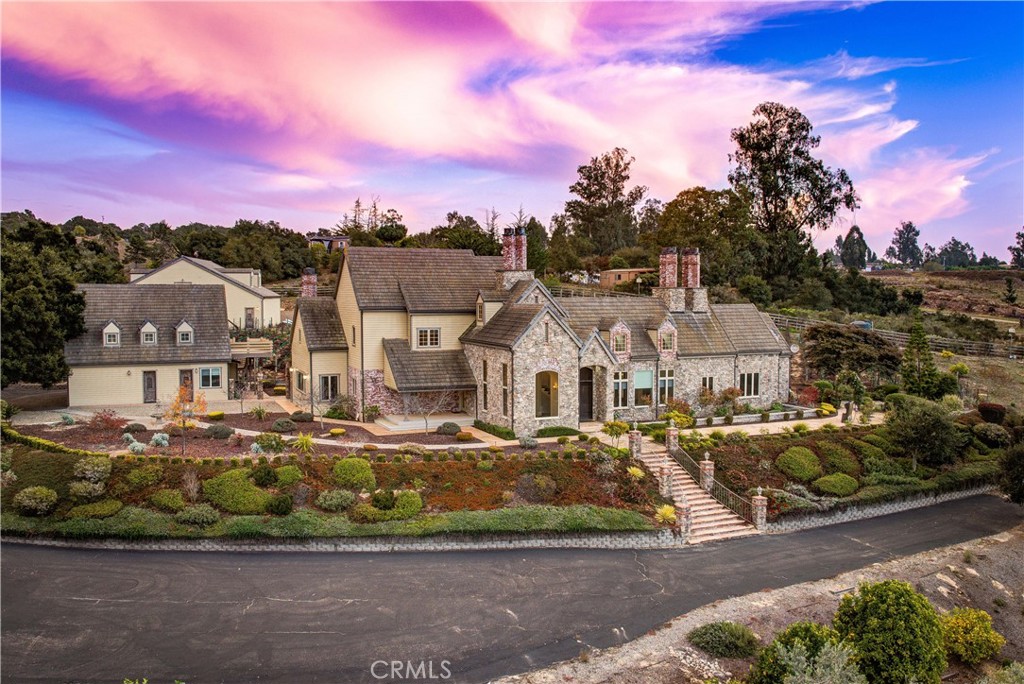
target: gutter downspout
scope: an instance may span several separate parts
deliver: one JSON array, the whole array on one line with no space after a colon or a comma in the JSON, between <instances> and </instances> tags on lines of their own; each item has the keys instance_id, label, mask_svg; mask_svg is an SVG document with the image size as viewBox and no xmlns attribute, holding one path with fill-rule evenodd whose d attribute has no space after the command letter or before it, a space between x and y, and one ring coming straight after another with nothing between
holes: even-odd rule
<instances>
[{"instance_id":1,"label":"gutter downspout","mask_svg":"<svg viewBox=\"0 0 1024 684\"><path fill-rule=\"evenodd\" d=\"M310 402L310 413L315 416L314 405L314 397L312 384L314 375L313 370L313 351L308 349L309 356L310 378L309 394Z\"/></svg>"},{"instance_id":2,"label":"gutter downspout","mask_svg":"<svg viewBox=\"0 0 1024 684\"><path fill-rule=\"evenodd\" d=\"M360 392L361 402L360 413L364 421L365 419L365 365L365 350L364 319L364 313L360 308L360 386L361 390Z\"/></svg>"},{"instance_id":3,"label":"gutter downspout","mask_svg":"<svg viewBox=\"0 0 1024 684\"><path fill-rule=\"evenodd\" d=\"M514 350L510 348L510 371L511 375L510 379L510 392L511 414L511 428L515 431L514 424L515 426L515 394L514 394L516 385L515 378L515 368L514 361L515 357Z\"/></svg>"},{"instance_id":4,"label":"gutter downspout","mask_svg":"<svg viewBox=\"0 0 1024 684\"><path fill-rule=\"evenodd\" d=\"M660 351L659 356L656 360L655 367L655 380L654 384L655 386L654 409L654 420L657 421L659 416L660 400L661 396L660 395Z\"/></svg>"}]
</instances>

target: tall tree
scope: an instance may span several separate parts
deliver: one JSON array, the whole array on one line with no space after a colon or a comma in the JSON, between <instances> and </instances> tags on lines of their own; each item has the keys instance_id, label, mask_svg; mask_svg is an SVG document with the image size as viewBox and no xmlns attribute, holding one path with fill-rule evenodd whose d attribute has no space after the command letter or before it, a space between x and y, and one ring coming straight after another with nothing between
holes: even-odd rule
<instances>
[{"instance_id":1,"label":"tall tree","mask_svg":"<svg viewBox=\"0 0 1024 684\"><path fill-rule=\"evenodd\" d=\"M847 269L862 269L866 266L869 252L869 249L859 226L853 224L842 242L841 250L839 255L842 263Z\"/></svg>"},{"instance_id":2,"label":"tall tree","mask_svg":"<svg viewBox=\"0 0 1024 684\"><path fill-rule=\"evenodd\" d=\"M479 256L497 255L501 253L501 246L499 242L488 234L473 217L461 215L457 210L446 214L446 224L436 226L427 234L419 234L412 236L408 242L412 246L436 247L454 249L470 249Z\"/></svg>"},{"instance_id":3,"label":"tall tree","mask_svg":"<svg viewBox=\"0 0 1024 684\"><path fill-rule=\"evenodd\" d=\"M637 223L636 208L648 190L643 185L627 189L633 157L623 148L616 148L610 152L591 159L590 163L578 167L579 178L570 188L570 192L578 198L567 201L565 205L565 216L574 235L585 237L595 254L607 256L619 248L635 245L637 240Z\"/></svg>"},{"instance_id":4,"label":"tall tree","mask_svg":"<svg viewBox=\"0 0 1024 684\"><path fill-rule=\"evenodd\" d=\"M1020 231L1016 233L1016 243L1008 247L1011 257L1010 265L1015 268L1024 269L1024 231Z\"/></svg>"},{"instance_id":5,"label":"tall tree","mask_svg":"<svg viewBox=\"0 0 1024 684\"><path fill-rule=\"evenodd\" d=\"M892 261L914 268L920 267L924 262L924 256L921 248L918 243L920 232L913 222L903 221L895 231L890 247L885 251L885 256Z\"/></svg>"},{"instance_id":6,"label":"tall tree","mask_svg":"<svg viewBox=\"0 0 1024 684\"><path fill-rule=\"evenodd\" d=\"M831 170L812 154L820 144L820 137L812 135L812 124L798 109L766 101L753 110L755 120L745 127L732 130L731 136L737 150L729 157L734 166L728 177L734 190L749 200L754 224L767 240L766 274L769 278L796 272L808 253L813 253L810 231L828 228L841 208L855 209L858 204L853 185L845 170Z\"/></svg>"},{"instance_id":7,"label":"tall tree","mask_svg":"<svg viewBox=\"0 0 1024 684\"><path fill-rule=\"evenodd\" d=\"M396 244L406 237L407 233L407 228L404 224L402 215L395 209L389 209L380 217L380 224L375 233L376 238L385 244Z\"/></svg>"},{"instance_id":8,"label":"tall tree","mask_svg":"<svg viewBox=\"0 0 1024 684\"><path fill-rule=\"evenodd\" d=\"M900 367L900 373L903 386L907 393L928 398L934 394L939 380L939 374L934 362L920 318L919 316L912 326L909 339L905 348L902 363Z\"/></svg>"},{"instance_id":9,"label":"tall tree","mask_svg":"<svg viewBox=\"0 0 1024 684\"><path fill-rule=\"evenodd\" d=\"M963 242L952 236L949 241L940 248L937 255L939 261L945 268L961 268L976 265L977 261L976 255L973 247L968 242Z\"/></svg>"},{"instance_id":10,"label":"tall tree","mask_svg":"<svg viewBox=\"0 0 1024 684\"><path fill-rule=\"evenodd\" d=\"M577 252L572 243L567 223L563 215L554 215L551 222L551 236L548 247L549 265L550 270L557 274L563 274L579 270L582 265Z\"/></svg>"}]
</instances>

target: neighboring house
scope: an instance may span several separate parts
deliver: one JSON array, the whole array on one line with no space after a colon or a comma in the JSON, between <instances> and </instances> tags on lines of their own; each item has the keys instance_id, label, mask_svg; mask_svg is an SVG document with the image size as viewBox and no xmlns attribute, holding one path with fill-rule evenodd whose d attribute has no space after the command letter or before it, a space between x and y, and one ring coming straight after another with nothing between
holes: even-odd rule
<instances>
[{"instance_id":1,"label":"neighboring house","mask_svg":"<svg viewBox=\"0 0 1024 684\"><path fill-rule=\"evenodd\" d=\"M700 283L699 252L666 249L660 257L659 286L652 297L554 297L526 266L526 235L505 232L502 257L478 257L468 250L405 249L348 247L344 252L335 296L338 319L320 301L306 306L344 334L331 336L336 369L315 365L314 376L341 374L361 413L376 405L386 415L437 409L437 398L448 400L441 410L460 411L525 435L552 424L577 427L582 420L655 420L670 399L696 400L703 387L718 392L731 386L742 389L741 401L761 408L788 398L790 350L770 319L751 305L711 305ZM292 376L309 372L296 364ZM341 355L341 338L347 342L347 352Z\"/></svg>"},{"instance_id":2,"label":"neighboring house","mask_svg":"<svg viewBox=\"0 0 1024 684\"><path fill-rule=\"evenodd\" d=\"M211 261L185 256L170 261L155 269L131 269L130 284L162 284L185 283L222 285L226 295L227 311L226 318L236 330L251 330L265 328L281 322L281 296L263 286L261 273L258 269L244 268L225 268Z\"/></svg>"},{"instance_id":3,"label":"neighboring house","mask_svg":"<svg viewBox=\"0 0 1024 684\"><path fill-rule=\"evenodd\" d=\"M292 399L301 406L315 408L310 402L329 405L340 395L347 392L348 347L335 299L328 297L305 296L297 299L291 344L292 376Z\"/></svg>"},{"instance_id":4,"label":"neighboring house","mask_svg":"<svg viewBox=\"0 0 1024 684\"><path fill-rule=\"evenodd\" d=\"M634 282L638 276L649 273L654 273L657 269L649 268L625 268L621 269L610 269L601 271L599 283L600 287L606 289L614 289L617 285Z\"/></svg>"},{"instance_id":5,"label":"neighboring house","mask_svg":"<svg viewBox=\"0 0 1024 684\"><path fill-rule=\"evenodd\" d=\"M204 393L208 401L226 400L231 364L231 353L226 316L225 289L222 285L177 284L81 285L77 288L85 295L85 333L65 343L65 357L71 369L69 380L69 407L169 403L182 385Z\"/></svg>"}]
</instances>

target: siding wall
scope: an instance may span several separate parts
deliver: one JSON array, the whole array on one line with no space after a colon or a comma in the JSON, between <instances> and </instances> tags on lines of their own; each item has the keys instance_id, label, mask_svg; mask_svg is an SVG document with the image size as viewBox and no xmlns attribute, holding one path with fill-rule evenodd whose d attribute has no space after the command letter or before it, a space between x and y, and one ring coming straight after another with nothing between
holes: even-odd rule
<instances>
[{"instance_id":1,"label":"siding wall","mask_svg":"<svg viewBox=\"0 0 1024 684\"><path fill-rule=\"evenodd\" d=\"M69 407L139 404L143 406L143 371L156 371L158 404L169 404L178 390L179 382L179 370L186 370L190 368L186 363L181 364L79 367L74 367L69 382ZM192 366L195 390L204 393L208 401L227 401L228 364L223 361ZM217 367L221 369L221 387L217 389L200 388L200 367L205 368Z\"/></svg>"},{"instance_id":2,"label":"siding wall","mask_svg":"<svg viewBox=\"0 0 1024 684\"><path fill-rule=\"evenodd\" d=\"M349 366L356 371L361 371L361 359L362 349L361 328L362 324L347 263L346 262L339 277L339 284L336 297L340 315L349 348ZM350 389L351 395L355 393Z\"/></svg>"},{"instance_id":3,"label":"siding wall","mask_svg":"<svg viewBox=\"0 0 1024 684\"><path fill-rule=\"evenodd\" d=\"M464 331L475 321L475 314L415 314L410 316L410 339L415 348L417 339L416 332L418 328L430 328L435 327L440 328L440 350L457 350L463 348L459 338Z\"/></svg>"},{"instance_id":4,"label":"siding wall","mask_svg":"<svg viewBox=\"0 0 1024 684\"><path fill-rule=\"evenodd\" d=\"M365 344L364 355L365 370L383 370L385 366L385 357L382 339L408 339L408 315L403 311L368 311L363 314L365 329L362 340Z\"/></svg>"}]
</instances>

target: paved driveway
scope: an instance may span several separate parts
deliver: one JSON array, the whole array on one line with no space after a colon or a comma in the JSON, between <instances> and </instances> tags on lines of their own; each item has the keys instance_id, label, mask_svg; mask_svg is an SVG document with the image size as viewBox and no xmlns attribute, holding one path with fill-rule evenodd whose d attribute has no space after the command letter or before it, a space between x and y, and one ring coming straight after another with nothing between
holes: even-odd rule
<instances>
[{"instance_id":1,"label":"paved driveway","mask_svg":"<svg viewBox=\"0 0 1024 684\"><path fill-rule=\"evenodd\" d=\"M576 656L584 644L599 648L637 637L669 619L717 599L822 578L888 559L991 534L1024 522L1023 510L988 495L876 519L781 536L749 538L670 551L583 551L573 550L399 554L266 554L82 551L4 544L2 551L2 681L7 682L112 682L145 677L153 684L220 682L344 682L411 681L411 676L375 678L392 670L374 661L412 661L396 674L431 673L437 681L450 670L450 681L479 682Z\"/></svg>"}]
</instances>

